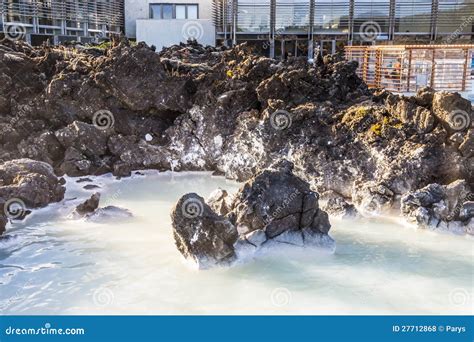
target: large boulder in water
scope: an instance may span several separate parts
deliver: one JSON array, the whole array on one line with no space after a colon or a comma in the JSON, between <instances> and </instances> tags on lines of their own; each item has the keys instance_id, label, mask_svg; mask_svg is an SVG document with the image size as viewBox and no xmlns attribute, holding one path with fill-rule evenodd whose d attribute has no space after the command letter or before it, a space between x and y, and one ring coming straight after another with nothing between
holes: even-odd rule
<instances>
[{"instance_id":1,"label":"large boulder in water","mask_svg":"<svg viewBox=\"0 0 474 342\"><path fill-rule=\"evenodd\" d=\"M80 216L84 216L91 213L95 212L99 205L101 195L97 192L98 193L95 193L88 199L84 202L80 204L76 207L75 212Z\"/></svg>"},{"instance_id":2,"label":"large boulder in water","mask_svg":"<svg viewBox=\"0 0 474 342\"><path fill-rule=\"evenodd\" d=\"M320 209L318 203L319 195L310 189L309 184L293 174L293 164L284 160L258 174L244 185L232 199L223 191L216 192L207 203L197 194L187 194L179 200L171 214L175 241L179 251L187 258L193 260L202 268L218 265L228 265L249 252L253 253L266 246L274 246L279 244L301 246L313 246L334 248L334 242L328 235L330 225L327 213Z\"/></svg>"},{"instance_id":3,"label":"large boulder in water","mask_svg":"<svg viewBox=\"0 0 474 342\"><path fill-rule=\"evenodd\" d=\"M5 199L6 207L4 211L10 213L13 218L19 218L26 207L36 208L48 205L49 203L61 201L64 197L65 190L64 183L64 179L59 178L55 175L52 167L47 163L25 159L17 159L0 164L0 197Z\"/></svg>"},{"instance_id":4,"label":"large boulder in water","mask_svg":"<svg viewBox=\"0 0 474 342\"><path fill-rule=\"evenodd\" d=\"M246 234L258 230L263 230L268 238L273 238L289 230L303 234L313 232L319 234L327 234L330 228L328 216L325 212L319 209L318 194L310 190L309 184L293 174L293 163L284 160L258 174L252 179L244 184L236 196L232 204L230 215L234 216L233 220L241 233Z\"/></svg>"},{"instance_id":5,"label":"large boulder in water","mask_svg":"<svg viewBox=\"0 0 474 342\"><path fill-rule=\"evenodd\" d=\"M230 220L214 212L205 202L203 198L194 193L190 193L182 197L178 202L174 208L171 215L173 224L173 234L178 249L185 258L194 260L200 268L207 268L214 265L223 265L228 264L235 260L235 252L233 246L238 237L237 230Z\"/></svg>"}]
</instances>

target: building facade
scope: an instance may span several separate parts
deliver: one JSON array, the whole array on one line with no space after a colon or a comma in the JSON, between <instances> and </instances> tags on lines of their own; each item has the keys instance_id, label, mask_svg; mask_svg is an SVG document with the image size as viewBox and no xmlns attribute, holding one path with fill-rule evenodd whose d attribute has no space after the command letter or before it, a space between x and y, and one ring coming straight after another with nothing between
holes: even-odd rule
<instances>
[{"instance_id":1,"label":"building facade","mask_svg":"<svg viewBox=\"0 0 474 342\"><path fill-rule=\"evenodd\" d=\"M49 41L55 44L66 41L73 41L90 42L105 39L112 34L123 32L124 28L124 8L122 0L14 0L0 0L1 23L4 36L27 40L31 44L38 45L45 41Z\"/></svg>"},{"instance_id":2,"label":"building facade","mask_svg":"<svg viewBox=\"0 0 474 342\"><path fill-rule=\"evenodd\" d=\"M181 42L185 42L189 39L195 39L200 43L204 45L215 45L216 41L215 34L216 31L212 19L212 0L166 0L162 1L158 0L125 0L125 27L126 35L139 41L143 41L150 45L154 45L159 50L166 46L169 46Z\"/></svg>"},{"instance_id":3,"label":"building facade","mask_svg":"<svg viewBox=\"0 0 474 342\"><path fill-rule=\"evenodd\" d=\"M333 52L338 44L382 44L395 42L404 43L441 43L468 42L473 38L474 16L474 0L296 0L213 0L214 21L217 33L217 39L229 44L241 41L267 41L266 48L270 56L304 53L311 55L314 43L326 51Z\"/></svg>"}]
</instances>

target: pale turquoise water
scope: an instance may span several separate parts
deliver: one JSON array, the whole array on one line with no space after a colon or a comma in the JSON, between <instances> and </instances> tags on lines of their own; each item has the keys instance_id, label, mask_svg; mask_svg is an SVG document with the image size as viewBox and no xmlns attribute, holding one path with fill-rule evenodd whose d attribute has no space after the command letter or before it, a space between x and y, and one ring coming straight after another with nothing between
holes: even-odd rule
<instances>
[{"instance_id":1,"label":"pale turquoise water","mask_svg":"<svg viewBox=\"0 0 474 342\"><path fill-rule=\"evenodd\" d=\"M338 245L333 256L315 250L293 249L278 250L232 268L197 271L184 262L175 247L171 234L170 210L180 195L192 191L207 196L218 186L234 192L239 185L205 173L181 174L177 175L150 173L144 176L116 181L110 176L95 178L95 183L102 185L102 205L114 204L127 208L136 215L133 219L107 224L79 221L64 218L74 203L92 193L79 188L74 180L69 180L67 198L79 196L77 200L43 209L8 230L9 239L0 243L0 312L7 314L293 314L473 314L473 238L439 234L407 228L391 220L347 222L333 220L332 234Z\"/></svg>"}]
</instances>

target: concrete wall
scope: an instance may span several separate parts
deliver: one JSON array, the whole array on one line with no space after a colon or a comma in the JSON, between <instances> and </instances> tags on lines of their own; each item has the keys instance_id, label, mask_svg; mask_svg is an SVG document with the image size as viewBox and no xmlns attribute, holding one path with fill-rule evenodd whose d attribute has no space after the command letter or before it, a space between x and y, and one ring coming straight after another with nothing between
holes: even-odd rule
<instances>
[{"instance_id":1,"label":"concrete wall","mask_svg":"<svg viewBox=\"0 0 474 342\"><path fill-rule=\"evenodd\" d=\"M158 51L162 49L165 45L167 47L180 42L185 42L190 38L194 38L200 43L204 45L215 45L215 28L211 19L188 20L179 20L175 19L165 20L159 20L145 19L145 20L136 20L136 35L137 41L143 41L150 45L155 45Z\"/></svg>"},{"instance_id":2,"label":"concrete wall","mask_svg":"<svg viewBox=\"0 0 474 342\"><path fill-rule=\"evenodd\" d=\"M128 37L132 38L136 38L136 21L138 20L150 18L150 4L161 3L168 3L177 4L181 3L190 4L198 4L199 9L198 12L199 19L212 19L212 0L125 0L125 32Z\"/></svg>"}]
</instances>

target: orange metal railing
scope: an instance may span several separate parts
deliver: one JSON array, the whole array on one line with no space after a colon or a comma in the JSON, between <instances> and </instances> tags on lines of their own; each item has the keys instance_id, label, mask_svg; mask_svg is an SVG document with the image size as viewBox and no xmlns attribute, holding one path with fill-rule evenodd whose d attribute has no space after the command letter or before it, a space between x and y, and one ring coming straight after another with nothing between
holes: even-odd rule
<instances>
[{"instance_id":1,"label":"orange metal railing","mask_svg":"<svg viewBox=\"0 0 474 342\"><path fill-rule=\"evenodd\" d=\"M471 75L473 67L473 59L474 45L395 45L373 46L347 46L345 50L346 60L355 60L360 63L356 73L372 88L385 88L394 92L416 92L420 87L429 86L437 90L462 91L467 91L471 85Z\"/></svg>"}]
</instances>

